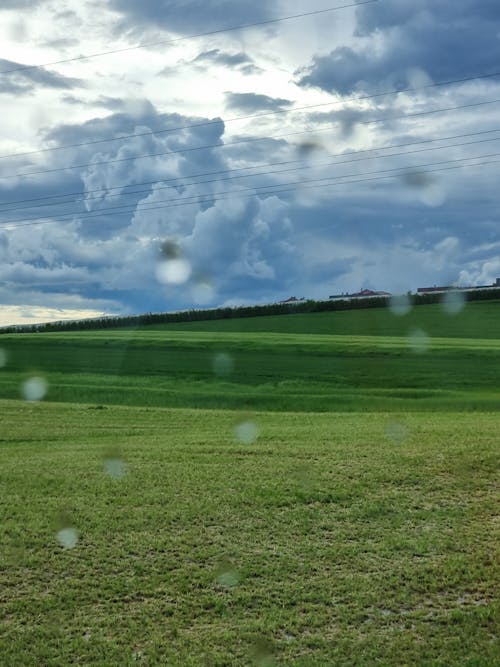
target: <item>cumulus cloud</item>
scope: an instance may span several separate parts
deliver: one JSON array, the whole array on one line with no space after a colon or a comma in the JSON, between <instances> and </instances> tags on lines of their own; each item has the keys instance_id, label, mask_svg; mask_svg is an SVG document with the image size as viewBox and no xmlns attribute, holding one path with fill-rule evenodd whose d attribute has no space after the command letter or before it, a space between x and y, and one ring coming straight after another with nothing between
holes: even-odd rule
<instances>
[{"instance_id":1,"label":"cumulus cloud","mask_svg":"<svg viewBox=\"0 0 500 667\"><path fill-rule=\"evenodd\" d=\"M290 236L291 226L286 214L286 205L275 197L255 195L251 186L219 184L215 179L200 179L196 175L230 169L229 157L214 148L182 153L176 151L199 145L216 145L223 140L224 123L211 124L175 132L134 137L105 146L80 146L71 150L76 161L88 160L93 163L77 172L87 194L81 202L47 209L47 219L67 210L74 211L72 219L25 229L21 227L0 234L1 278L5 284L14 285L19 292L40 289L40 299L58 286L89 299L108 294L139 310L158 310L186 305L189 286L168 293L154 278L159 245L165 240L173 239L183 247L193 267L193 277L208 276L217 286L216 298L223 300L238 291L277 290L289 272L288 266L295 256ZM53 128L46 134L52 143L79 143L87 137L110 136L187 125L200 120L160 113L146 103L142 114L131 116L121 112L80 125L67 124ZM106 164L106 160L149 152L167 153L158 158ZM100 217L110 207L126 209ZM20 196L23 186L20 182L15 196ZM86 210L98 217L87 218Z\"/></svg>"},{"instance_id":2,"label":"cumulus cloud","mask_svg":"<svg viewBox=\"0 0 500 667\"><path fill-rule=\"evenodd\" d=\"M332 92L350 94L356 91L378 92L392 88L411 86L416 72L421 72L434 81L441 81L489 72L496 70L500 54L500 16L497 3L493 1L479 3L468 0L462 3L458 13L456 3L449 0L437 3L431 0L415 3L410 0L389 0L380 5L359 7L357 11L357 27L356 34L360 39L355 46L339 46L328 54L316 56L310 66L298 74L299 85L314 86Z\"/></svg>"}]
</instances>

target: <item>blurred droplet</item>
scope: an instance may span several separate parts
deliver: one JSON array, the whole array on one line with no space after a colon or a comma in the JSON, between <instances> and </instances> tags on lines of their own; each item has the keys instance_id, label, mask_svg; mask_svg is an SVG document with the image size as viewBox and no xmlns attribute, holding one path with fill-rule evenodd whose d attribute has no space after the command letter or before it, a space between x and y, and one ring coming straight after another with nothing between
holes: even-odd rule
<instances>
[{"instance_id":1,"label":"blurred droplet","mask_svg":"<svg viewBox=\"0 0 500 667\"><path fill-rule=\"evenodd\" d=\"M198 305L206 305L211 303L214 299L215 295L215 291L213 286L209 280L202 280L194 283L191 290L193 301Z\"/></svg>"},{"instance_id":2,"label":"blurred droplet","mask_svg":"<svg viewBox=\"0 0 500 667\"><path fill-rule=\"evenodd\" d=\"M237 425L235 429L235 436L238 441L243 444L251 444L255 442L259 435L259 430L255 423L251 421L246 421Z\"/></svg>"},{"instance_id":3,"label":"blurred droplet","mask_svg":"<svg viewBox=\"0 0 500 667\"><path fill-rule=\"evenodd\" d=\"M21 387L21 393L24 399L28 401L33 401L33 402L42 400L46 395L48 388L48 383L43 377L32 377L24 382Z\"/></svg>"},{"instance_id":4,"label":"blurred droplet","mask_svg":"<svg viewBox=\"0 0 500 667\"><path fill-rule=\"evenodd\" d=\"M445 293L443 297L441 302L443 309L447 314L452 315L459 314L457 313L461 312L465 305L465 296L463 292L457 290L453 290Z\"/></svg>"},{"instance_id":5,"label":"blurred droplet","mask_svg":"<svg viewBox=\"0 0 500 667\"><path fill-rule=\"evenodd\" d=\"M421 329L412 329L408 335L408 343L413 352L418 353L423 353L429 350L430 346L430 337L426 332Z\"/></svg>"},{"instance_id":6,"label":"blurred droplet","mask_svg":"<svg viewBox=\"0 0 500 667\"><path fill-rule=\"evenodd\" d=\"M405 184L411 187L418 188L425 188L430 186L433 182L432 177L428 174L424 172L416 171L410 171L403 174L402 179Z\"/></svg>"},{"instance_id":7,"label":"blurred droplet","mask_svg":"<svg viewBox=\"0 0 500 667\"><path fill-rule=\"evenodd\" d=\"M234 363L233 359L229 354L223 353L217 353L213 358L213 364L212 364L214 373L219 376L227 376L231 374L234 368Z\"/></svg>"},{"instance_id":8,"label":"blurred droplet","mask_svg":"<svg viewBox=\"0 0 500 667\"><path fill-rule=\"evenodd\" d=\"M271 643L265 639L258 639L254 644L252 648L252 656L254 664L258 667L273 667L277 664L274 655L274 649Z\"/></svg>"},{"instance_id":9,"label":"blurred droplet","mask_svg":"<svg viewBox=\"0 0 500 667\"><path fill-rule=\"evenodd\" d=\"M410 171L402 175L402 180L406 185L419 191L419 198L424 204L430 207L437 207L442 205L446 199L444 188L438 184L436 180L431 174L421 171Z\"/></svg>"},{"instance_id":10,"label":"blurred droplet","mask_svg":"<svg viewBox=\"0 0 500 667\"><path fill-rule=\"evenodd\" d=\"M104 470L107 475L112 478L117 480L121 479L125 476L126 472L126 465L122 459L118 458L107 458L104 462Z\"/></svg>"},{"instance_id":11,"label":"blurred droplet","mask_svg":"<svg viewBox=\"0 0 500 667\"><path fill-rule=\"evenodd\" d=\"M303 463L292 472L292 479L296 482L297 486L300 491L309 491L313 489L315 482L315 478L314 471L312 467L309 463Z\"/></svg>"},{"instance_id":12,"label":"blurred droplet","mask_svg":"<svg viewBox=\"0 0 500 667\"><path fill-rule=\"evenodd\" d=\"M297 153L299 158L309 161L315 158L319 154L325 150L323 144L318 140L313 138L312 140L306 141L301 142L297 144Z\"/></svg>"},{"instance_id":13,"label":"blurred droplet","mask_svg":"<svg viewBox=\"0 0 500 667\"><path fill-rule=\"evenodd\" d=\"M166 240L161 244L160 249L160 255L163 259L167 260L171 260L181 258L183 254L180 245L176 241L170 240Z\"/></svg>"},{"instance_id":14,"label":"blurred droplet","mask_svg":"<svg viewBox=\"0 0 500 667\"><path fill-rule=\"evenodd\" d=\"M238 572L232 563L228 559L224 559L220 564L217 570L216 580L219 585L227 589L231 589L238 585L240 581L240 576Z\"/></svg>"},{"instance_id":15,"label":"blurred droplet","mask_svg":"<svg viewBox=\"0 0 500 667\"><path fill-rule=\"evenodd\" d=\"M432 85L433 81L431 77L425 71L420 68L416 67L412 67L407 70L407 77L409 85L417 90L428 86Z\"/></svg>"},{"instance_id":16,"label":"blurred droplet","mask_svg":"<svg viewBox=\"0 0 500 667\"><path fill-rule=\"evenodd\" d=\"M78 533L74 528L70 527L66 527L58 531L56 535L58 541L61 546L65 549L72 549L77 545L78 541Z\"/></svg>"},{"instance_id":17,"label":"blurred droplet","mask_svg":"<svg viewBox=\"0 0 500 667\"><path fill-rule=\"evenodd\" d=\"M390 298L389 308L394 315L399 316L403 316L409 313L412 307L410 297L406 294L401 294L399 295L395 295Z\"/></svg>"},{"instance_id":18,"label":"blurred droplet","mask_svg":"<svg viewBox=\"0 0 500 667\"><path fill-rule=\"evenodd\" d=\"M446 195L445 191L442 187L435 183L433 183L420 194L420 198L423 203L428 206L432 208L436 208L443 205L446 200Z\"/></svg>"},{"instance_id":19,"label":"blurred droplet","mask_svg":"<svg viewBox=\"0 0 500 667\"><path fill-rule=\"evenodd\" d=\"M396 444L401 444L408 436L408 430L407 426L403 423L398 421L393 421L387 425L386 434L389 439Z\"/></svg>"},{"instance_id":20,"label":"blurred droplet","mask_svg":"<svg viewBox=\"0 0 500 667\"><path fill-rule=\"evenodd\" d=\"M191 266L187 259L181 258L175 259L161 261L156 268L156 277L158 282L164 284L180 285L186 283L191 274Z\"/></svg>"},{"instance_id":21,"label":"blurred droplet","mask_svg":"<svg viewBox=\"0 0 500 667\"><path fill-rule=\"evenodd\" d=\"M163 284L182 285L191 277L191 266L189 262L185 257L181 247L176 241L170 240L166 240L161 244L159 252L159 261L156 267L155 275L158 281Z\"/></svg>"},{"instance_id":22,"label":"blurred droplet","mask_svg":"<svg viewBox=\"0 0 500 667\"><path fill-rule=\"evenodd\" d=\"M5 366L7 362L7 352L2 348L0 348L0 368L6 367Z\"/></svg>"}]
</instances>

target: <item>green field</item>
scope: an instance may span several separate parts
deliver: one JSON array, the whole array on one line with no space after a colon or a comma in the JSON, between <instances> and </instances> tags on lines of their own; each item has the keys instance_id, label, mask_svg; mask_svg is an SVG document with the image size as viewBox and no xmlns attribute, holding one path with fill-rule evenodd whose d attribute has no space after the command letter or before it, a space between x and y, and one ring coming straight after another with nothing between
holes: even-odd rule
<instances>
[{"instance_id":1,"label":"green field","mask_svg":"<svg viewBox=\"0 0 500 667\"><path fill-rule=\"evenodd\" d=\"M3 518L0 560L0 665L259 665L327 666L332 665L450 665L487 666L500 664L497 632L499 619L498 506L500 302L471 303L453 317L436 306L420 306L402 318L382 309L201 322L124 330L4 335L0 342L6 362L0 373L0 505ZM28 379L43 378L48 391L41 402L22 400Z\"/></svg>"}]
</instances>

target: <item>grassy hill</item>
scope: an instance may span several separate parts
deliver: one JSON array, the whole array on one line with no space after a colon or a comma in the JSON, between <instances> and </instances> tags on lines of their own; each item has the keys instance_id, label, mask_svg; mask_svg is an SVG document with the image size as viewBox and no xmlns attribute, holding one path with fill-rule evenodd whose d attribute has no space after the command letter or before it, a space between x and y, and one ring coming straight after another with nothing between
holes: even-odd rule
<instances>
[{"instance_id":1,"label":"grassy hill","mask_svg":"<svg viewBox=\"0 0 500 667\"><path fill-rule=\"evenodd\" d=\"M498 407L499 393L496 368L500 358L500 302L471 302L457 315L447 315L438 305L420 306L404 317L397 317L388 310L380 309L200 322L113 330L4 335L0 341L9 361L0 374L0 398L18 398L22 381L31 376L42 376L49 384L48 400L147 406L276 410L280 411L411 410L492 410Z\"/></svg>"},{"instance_id":2,"label":"grassy hill","mask_svg":"<svg viewBox=\"0 0 500 667\"><path fill-rule=\"evenodd\" d=\"M206 665L323 667L327 665L457 665L487 667L498 663L498 541L498 433L500 341L500 303L469 303L458 315L448 315L437 306L420 306L402 318L382 309L212 321L114 330L2 335L0 344L0 408L2 415L0 442L0 647L1 663L13 667L29 665L169 665L182 667Z\"/></svg>"}]
</instances>

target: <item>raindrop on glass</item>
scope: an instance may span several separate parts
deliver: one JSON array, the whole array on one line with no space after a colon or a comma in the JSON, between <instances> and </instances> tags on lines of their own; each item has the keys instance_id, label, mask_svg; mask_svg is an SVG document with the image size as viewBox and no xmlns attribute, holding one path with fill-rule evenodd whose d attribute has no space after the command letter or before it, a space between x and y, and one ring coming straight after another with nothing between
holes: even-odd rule
<instances>
[{"instance_id":1,"label":"raindrop on glass","mask_svg":"<svg viewBox=\"0 0 500 667\"><path fill-rule=\"evenodd\" d=\"M227 376L231 374L234 368L234 363L233 359L229 354L225 353L217 353L213 358L212 366L215 374L219 376Z\"/></svg>"},{"instance_id":2,"label":"raindrop on glass","mask_svg":"<svg viewBox=\"0 0 500 667\"><path fill-rule=\"evenodd\" d=\"M407 426L403 423L398 421L393 422L389 423L386 429L386 434L389 439L396 444L401 444L408 436L408 430Z\"/></svg>"},{"instance_id":3,"label":"raindrop on glass","mask_svg":"<svg viewBox=\"0 0 500 667\"><path fill-rule=\"evenodd\" d=\"M430 346L430 338L428 334L421 329L412 329L408 335L408 343L412 351L418 354L424 353L429 350Z\"/></svg>"},{"instance_id":4,"label":"raindrop on glass","mask_svg":"<svg viewBox=\"0 0 500 667\"><path fill-rule=\"evenodd\" d=\"M163 284L180 285L186 283L191 274L191 264L184 258L178 258L176 259L166 260L159 263L156 268L156 277L158 281Z\"/></svg>"},{"instance_id":5,"label":"raindrop on glass","mask_svg":"<svg viewBox=\"0 0 500 667\"><path fill-rule=\"evenodd\" d=\"M111 458L106 458L104 462L104 471L107 475L113 479L117 480L121 479L125 476L126 472L126 465L123 460L117 457Z\"/></svg>"},{"instance_id":6,"label":"raindrop on glass","mask_svg":"<svg viewBox=\"0 0 500 667\"><path fill-rule=\"evenodd\" d=\"M237 425L235 429L235 437L240 443L245 444L250 444L254 443L257 439L259 435L259 430L255 423L251 421L246 421Z\"/></svg>"},{"instance_id":7,"label":"raindrop on glass","mask_svg":"<svg viewBox=\"0 0 500 667\"><path fill-rule=\"evenodd\" d=\"M61 546L65 549L73 549L77 545L78 541L78 533L74 528L70 527L66 527L58 531L56 535L58 541Z\"/></svg>"},{"instance_id":8,"label":"raindrop on glass","mask_svg":"<svg viewBox=\"0 0 500 667\"><path fill-rule=\"evenodd\" d=\"M48 383L43 377L33 377L23 382L21 389L21 394L25 400L34 402L42 400L46 395L48 388Z\"/></svg>"},{"instance_id":9,"label":"raindrop on glass","mask_svg":"<svg viewBox=\"0 0 500 667\"><path fill-rule=\"evenodd\" d=\"M258 667L273 667L277 664L273 654L273 647L271 643L264 639L259 639L253 644L252 651L253 663Z\"/></svg>"},{"instance_id":10,"label":"raindrop on glass","mask_svg":"<svg viewBox=\"0 0 500 667\"><path fill-rule=\"evenodd\" d=\"M218 584L222 587L227 589L231 589L235 587L239 584L240 580L240 576L234 566L229 560L225 559L218 568L217 573L216 580Z\"/></svg>"},{"instance_id":11,"label":"raindrop on glass","mask_svg":"<svg viewBox=\"0 0 500 667\"><path fill-rule=\"evenodd\" d=\"M450 315L455 315L461 312L465 305L465 296L463 292L456 290L445 292L441 303L443 310Z\"/></svg>"},{"instance_id":12,"label":"raindrop on glass","mask_svg":"<svg viewBox=\"0 0 500 667\"><path fill-rule=\"evenodd\" d=\"M194 302L198 305L206 305L211 303L214 301L215 291L213 287L210 283L206 282L200 282L193 285L192 290L192 295Z\"/></svg>"},{"instance_id":13,"label":"raindrop on glass","mask_svg":"<svg viewBox=\"0 0 500 667\"><path fill-rule=\"evenodd\" d=\"M190 263L184 256L181 246L176 241L168 240L160 246L160 258L156 268L156 277L159 282L163 284L182 285L190 278L192 269Z\"/></svg>"},{"instance_id":14,"label":"raindrop on glass","mask_svg":"<svg viewBox=\"0 0 500 667\"><path fill-rule=\"evenodd\" d=\"M389 308L394 315L399 316L403 316L409 313L412 307L409 295L405 294L401 294L399 295L395 295L390 298Z\"/></svg>"}]
</instances>

